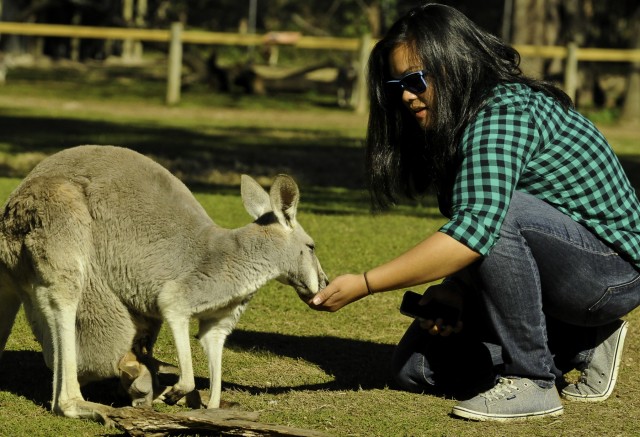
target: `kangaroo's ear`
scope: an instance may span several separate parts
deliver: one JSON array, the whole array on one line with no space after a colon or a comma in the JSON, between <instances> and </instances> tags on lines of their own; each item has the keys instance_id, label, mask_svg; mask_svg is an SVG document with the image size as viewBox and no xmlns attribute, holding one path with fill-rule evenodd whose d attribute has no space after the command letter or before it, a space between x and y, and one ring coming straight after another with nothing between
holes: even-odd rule
<instances>
[{"instance_id":1,"label":"kangaroo's ear","mask_svg":"<svg viewBox=\"0 0 640 437\"><path fill-rule=\"evenodd\" d=\"M271 204L269 195L254 179L247 175L241 175L241 195L244 206L247 212L255 219L257 219L271 210Z\"/></svg>"},{"instance_id":2,"label":"kangaroo's ear","mask_svg":"<svg viewBox=\"0 0 640 437\"><path fill-rule=\"evenodd\" d=\"M297 208L300 196L298 187L294 180L287 175L278 175L273 184L270 190L271 205L274 213L283 226L294 227L296 223L296 218Z\"/></svg>"}]
</instances>

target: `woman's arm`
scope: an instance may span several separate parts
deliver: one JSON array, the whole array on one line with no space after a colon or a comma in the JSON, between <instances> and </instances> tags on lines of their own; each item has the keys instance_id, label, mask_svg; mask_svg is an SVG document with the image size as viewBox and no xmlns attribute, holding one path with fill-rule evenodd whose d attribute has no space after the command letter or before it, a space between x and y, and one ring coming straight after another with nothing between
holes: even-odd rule
<instances>
[{"instance_id":1,"label":"woman's arm","mask_svg":"<svg viewBox=\"0 0 640 437\"><path fill-rule=\"evenodd\" d=\"M477 260L480 255L448 235L441 232L437 232L400 256L367 272L368 288L363 274L348 274L337 277L324 289L319 292L309 303L310 307L323 311L335 311L367 295L369 290L374 293L404 288L437 280L453 274Z\"/></svg>"}]
</instances>

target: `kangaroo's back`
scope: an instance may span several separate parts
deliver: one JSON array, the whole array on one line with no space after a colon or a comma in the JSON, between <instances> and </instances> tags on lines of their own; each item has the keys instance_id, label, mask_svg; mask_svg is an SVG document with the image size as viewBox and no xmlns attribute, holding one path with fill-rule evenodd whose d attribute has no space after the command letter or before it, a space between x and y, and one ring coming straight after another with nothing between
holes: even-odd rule
<instances>
[{"instance_id":1,"label":"kangaroo's back","mask_svg":"<svg viewBox=\"0 0 640 437\"><path fill-rule=\"evenodd\" d=\"M74 262L87 262L87 275L98 275L113 288L135 287L141 291L155 289L168 280L176 278L179 272L193 270L194 264L208 252L207 241L201 237L215 225L185 185L164 168L147 157L127 149L109 146L79 146L55 154L37 166L11 195L4 209L5 219L0 227L5 244L0 243L0 257L8 266L15 265L25 244L28 252L37 258L42 251L49 251L51 256L68 257L75 253L79 258ZM147 297L141 296L141 301L148 302ZM53 241L64 235L59 241Z\"/></svg>"},{"instance_id":2,"label":"kangaroo's back","mask_svg":"<svg viewBox=\"0 0 640 437\"><path fill-rule=\"evenodd\" d=\"M94 220L126 215L136 216L145 213L152 213L160 219L190 218L185 225L196 226L210 225L211 221L204 210L184 184L163 167L146 156L125 148L110 146L79 146L58 152L40 163L25 179L21 185L29 184L36 180L53 180L59 178L66 180L82 188L87 202L87 207ZM143 225L147 222L147 217L139 216L136 220ZM17 188L16 195L21 191Z\"/></svg>"}]
</instances>

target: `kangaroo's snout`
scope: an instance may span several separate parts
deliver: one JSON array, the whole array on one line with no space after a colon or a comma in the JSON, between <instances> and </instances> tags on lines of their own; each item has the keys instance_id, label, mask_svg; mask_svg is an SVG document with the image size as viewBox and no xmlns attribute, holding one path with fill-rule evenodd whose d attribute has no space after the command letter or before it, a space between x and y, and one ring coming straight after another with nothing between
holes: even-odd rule
<instances>
[{"instance_id":1,"label":"kangaroo's snout","mask_svg":"<svg viewBox=\"0 0 640 437\"><path fill-rule=\"evenodd\" d=\"M305 303L322 289L326 287L328 283L328 278L318 263L318 269L316 274L307 276L307 278L302 277L284 275L276 279L283 284L291 286Z\"/></svg>"},{"instance_id":2,"label":"kangaroo's snout","mask_svg":"<svg viewBox=\"0 0 640 437\"><path fill-rule=\"evenodd\" d=\"M321 290L326 287L328 283L328 279L326 275L322 269L319 269L317 278L312 287L308 287L302 290L296 289L300 298L305 302L306 302Z\"/></svg>"}]
</instances>

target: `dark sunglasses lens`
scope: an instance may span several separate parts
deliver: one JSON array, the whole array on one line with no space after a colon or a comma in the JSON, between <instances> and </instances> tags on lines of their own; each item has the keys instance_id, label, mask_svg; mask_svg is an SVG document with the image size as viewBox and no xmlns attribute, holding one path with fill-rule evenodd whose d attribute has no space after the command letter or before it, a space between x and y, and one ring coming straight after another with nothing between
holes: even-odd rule
<instances>
[{"instance_id":1,"label":"dark sunglasses lens","mask_svg":"<svg viewBox=\"0 0 640 437\"><path fill-rule=\"evenodd\" d=\"M401 95L404 89L408 89L411 93L418 94L422 93L427 89L427 85L422 72L414 72L416 73L411 73L398 80L392 80L385 82L385 90L391 95Z\"/></svg>"},{"instance_id":2,"label":"dark sunglasses lens","mask_svg":"<svg viewBox=\"0 0 640 437\"><path fill-rule=\"evenodd\" d=\"M402 93L403 89L403 87L399 81L389 81L385 83L385 88L386 92L393 95L400 94Z\"/></svg>"},{"instance_id":3,"label":"dark sunglasses lens","mask_svg":"<svg viewBox=\"0 0 640 437\"><path fill-rule=\"evenodd\" d=\"M413 93L420 94L426 90L426 83L421 73L414 73L409 75L402 79L403 84L407 89Z\"/></svg>"}]
</instances>

